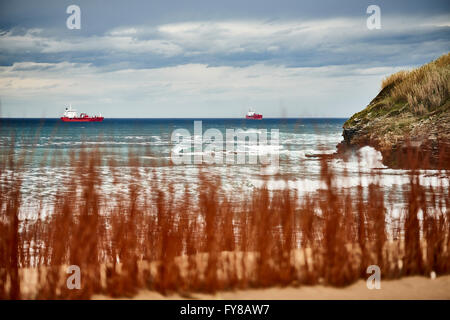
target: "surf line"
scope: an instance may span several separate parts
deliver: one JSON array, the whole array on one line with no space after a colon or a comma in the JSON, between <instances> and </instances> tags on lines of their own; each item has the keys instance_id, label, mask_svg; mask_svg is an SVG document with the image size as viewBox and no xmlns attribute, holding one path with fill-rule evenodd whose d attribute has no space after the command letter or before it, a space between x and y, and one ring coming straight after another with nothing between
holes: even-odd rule
<instances>
[{"instance_id":1,"label":"surf line","mask_svg":"<svg viewBox=\"0 0 450 320\"><path fill-rule=\"evenodd\" d=\"M248 164L258 164L258 159L261 164L275 167L279 167L279 152L280 146L278 129L271 129L270 134L270 140L268 141L267 129L261 129L256 132L250 130L236 129L230 128L226 129L226 137L225 141L221 130L214 128L210 128L203 132L202 121L194 121L194 136L192 136L189 130L184 128L179 128L173 131L171 135L171 142L174 146L171 151L171 159L173 163L177 165L184 164L192 164L192 157L194 164L223 164L225 159L225 164L246 164L248 159ZM237 148L235 150L235 144L237 144Z\"/></svg>"}]
</instances>

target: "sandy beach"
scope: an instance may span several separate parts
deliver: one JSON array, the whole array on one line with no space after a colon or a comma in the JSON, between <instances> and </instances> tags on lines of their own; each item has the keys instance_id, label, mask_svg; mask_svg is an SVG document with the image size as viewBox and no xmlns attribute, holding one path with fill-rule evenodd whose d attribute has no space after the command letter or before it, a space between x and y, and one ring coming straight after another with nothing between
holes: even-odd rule
<instances>
[{"instance_id":1,"label":"sandy beach","mask_svg":"<svg viewBox=\"0 0 450 320\"><path fill-rule=\"evenodd\" d=\"M383 299L392 300L413 299L426 300L431 299L446 300L450 300L450 276L447 275L433 279L417 276L409 277L393 280L381 280L381 289L368 290L365 281L361 280L345 288L338 288L319 285L313 286L287 287L282 288L278 287L263 289L254 289L219 292L215 294L191 294L184 296L177 294L164 296L156 292L147 290L142 290L130 299L146 300L175 299L242 300L324 300L353 300L357 299L368 300L376 300ZM95 295L91 298L95 300L104 299L111 299L111 297L100 295Z\"/></svg>"}]
</instances>

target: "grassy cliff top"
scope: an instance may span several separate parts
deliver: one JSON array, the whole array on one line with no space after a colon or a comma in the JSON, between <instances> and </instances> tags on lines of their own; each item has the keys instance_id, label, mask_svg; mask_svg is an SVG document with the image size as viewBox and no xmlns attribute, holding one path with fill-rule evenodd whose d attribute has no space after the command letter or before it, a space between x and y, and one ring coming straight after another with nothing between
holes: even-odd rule
<instances>
[{"instance_id":1,"label":"grassy cliff top","mask_svg":"<svg viewBox=\"0 0 450 320\"><path fill-rule=\"evenodd\" d=\"M401 71L389 76L382 81L381 90L377 97L371 101L369 105L363 110L353 115L344 125L344 129L354 127L361 127L372 122L387 121L393 125L383 126L386 131L395 130L398 134L404 131L408 131L411 123L425 119L447 113L450 105L449 101L450 81L450 53L448 53L429 63L411 71Z\"/></svg>"}]
</instances>

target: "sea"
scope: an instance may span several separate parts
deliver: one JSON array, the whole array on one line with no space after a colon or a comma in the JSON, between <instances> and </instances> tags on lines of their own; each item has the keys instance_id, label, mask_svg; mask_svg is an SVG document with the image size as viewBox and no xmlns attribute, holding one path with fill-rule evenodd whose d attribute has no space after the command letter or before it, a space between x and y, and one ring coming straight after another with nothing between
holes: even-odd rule
<instances>
[{"instance_id":1,"label":"sea","mask_svg":"<svg viewBox=\"0 0 450 320\"><path fill-rule=\"evenodd\" d=\"M343 140L342 127L346 118L269 118L261 120L233 119L106 119L102 122L67 123L57 119L18 119L2 118L0 122L0 153L3 157L12 151L16 159L24 158L23 166L5 171L19 171L22 179L23 215L33 214L35 208L46 208L49 212L56 195L63 190L64 182L71 178L74 168L70 156L82 150L88 151L96 149L102 153L99 172L102 183L102 195L106 197L122 192L129 182L133 182L132 167L137 165L142 178L143 189L148 188L155 179L169 181L175 185L174 192L178 192L188 186L194 193L197 186L199 170L206 170L209 176L218 177L221 181L221 192L238 194L265 186L270 190L289 188L296 191L300 198L307 193L313 193L325 187L320 178L322 156L336 153L336 146ZM341 188L356 188L359 184L366 188L370 183L378 183L385 187L387 195L396 197L399 208L406 200L402 198L404 188L409 184L408 171L387 168L383 165L381 154L369 146L358 150L346 160L334 156L329 163L335 175L333 184ZM204 138L201 150L194 149L194 142L198 141L198 124L201 124L200 140L210 129L223 134L222 149L216 149L214 155L222 153L222 162L200 165L194 161L196 156L202 158L208 145ZM420 182L426 186L443 186L448 189L448 176L436 170L421 170ZM193 145L191 150L184 149L185 156L192 161L168 165L175 150L180 150L179 138L180 132L187 136L182 139ZM239 137L234 137L233 142L227 141L227 130L242 132L258 139L259 144L246 146L245 143L239 144ZM250 157L260 154L275 156L278 161L267 164L250 163ZM119 179L123 184L114 183L108 161L112 159L118 168ZM245 155L245 163L240 163L236 160L241 152ZM260 137L267 133L267 140L264 145ZM131 154L137 161L134 165L129 160ZM235 161L225 161L227 156ZM229 150L226 144L235 146ZM197 133L194 126L197 122Z\"/></svg>"}]
</instances>

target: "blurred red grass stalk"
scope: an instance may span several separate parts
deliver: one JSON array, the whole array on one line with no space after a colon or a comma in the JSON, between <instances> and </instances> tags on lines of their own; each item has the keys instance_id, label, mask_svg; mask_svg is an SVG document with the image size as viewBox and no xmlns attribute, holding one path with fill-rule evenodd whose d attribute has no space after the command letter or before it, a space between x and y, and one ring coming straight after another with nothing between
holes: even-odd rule
<instances>
[{"instance_id":1,"label":"blurred red grass stalk","mask_svg":"<svg viewBox=\"0 0 450 320\"><path fill-rule=\"evenodd\" d=\"M107 162L115 184L124 183L128 187L114 196L103 197L101 193L102 181L99 170L103 157L99 150L89 151L82 148L78 154L71 153L72 174L56 197L53 214L43 217L40 211L36 220L19 221L19 213L22 203L20 170L24 159L11 151L1 157L0 177L6 182L0 185L0 299L71 299L88 298L95 294L130 297L145 288L166 294L175 292L188 296L190 292L213 292L221 290L323 283L327 285L346 286L360 278L367 278L366 268L374 264L380 266L383 279L415 274L426 275L433 271L442 275L450 271L450 254L449 191L442 186L425 188L419 184L417 170L410 170L410 184L404 191L407 202L400 217L394 217L390 209L396 200L390 198L386 203L383 187L376 183L369 184L367 198L360 182L356 194L335 184L336 178L325 156L321 162L321 178L326 188L299 198L296 191L288 189L271 191L265 186L239 195L222 192L221 178L210 174L207 167L200 167L195 197L192 192L193 186L185 184L181 199L175 196L174 183L164 176L158 180L152 167L146 168L154 173L148 190L143 190L139 156L130 151L127 164L132 168L132 180L120 181L119 168L114 160ZM68 265L78 265L81 270L81 290L69 290L66 285ZM408 154L410 163L414 163L414 154ZM373 172L374 178L381 173Z\"/></svg>"}]
</instances>

